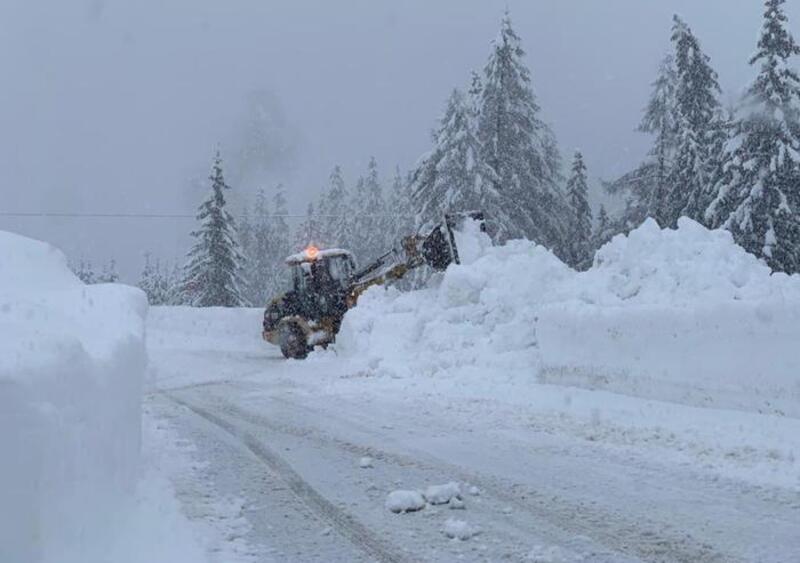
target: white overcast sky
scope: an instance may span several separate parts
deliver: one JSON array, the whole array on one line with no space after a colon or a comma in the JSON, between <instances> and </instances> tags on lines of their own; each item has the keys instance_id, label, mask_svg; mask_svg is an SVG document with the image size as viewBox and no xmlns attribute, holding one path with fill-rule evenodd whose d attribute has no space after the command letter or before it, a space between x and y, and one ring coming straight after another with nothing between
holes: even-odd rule
<instances>
[{"instance_id":1,"label":"white overcast sky","mask_svg":"<svg viewBox=\"0 0 800 563\"><path fill-rule=\"evenodd\" d=\"M157 212L192 212L199 196L191 180L205 176L216 143L231 144L249 92L267 89L279 102L298 149L290 167L275 173L290 188L293 211L302 211L305 202L319 191L333 165L340 162L350 182L362 171L369 156L375 155L387 177L396 164L406 171L429 146L429 133L451 88L466 84L470 71L483 66L506 4L523 41L544 118L553 125L566 158L577 146L583 150L593 178L610 178L636 164L647 149L648 138L634 132L658 62L668 48L671 15L678 12L690 23L712 60L730 102L754 74L745 62L754 49L761 22L761 0L336 0L6 0L0 4L0 191L0 209L8 211ZM139 267L143 251L150 249L171 260L185 252L190 221L0 219L0 227L55 242L75 258L86 257L100 263L114 255L129 276ZM800 2L790 2L791 30L800 39Z\"/></svg>"}]
</instances>

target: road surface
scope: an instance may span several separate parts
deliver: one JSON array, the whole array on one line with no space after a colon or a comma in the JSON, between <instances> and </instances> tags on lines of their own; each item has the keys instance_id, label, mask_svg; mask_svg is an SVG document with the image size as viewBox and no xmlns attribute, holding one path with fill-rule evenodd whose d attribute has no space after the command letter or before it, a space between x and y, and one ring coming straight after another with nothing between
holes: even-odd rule
<instances>
[{"instance_id":1,"label":"road surface","mask_svg":"<svg viewBox=\"0 0 800 563\"><path fill-rule=\"evenodd\" d=\"M419 382L398 393L335 359L286 362L275 348L258 342L226 347L226 337L210 339L197 325L178 335L179 327L156 313L150 328L150 361L154 381L146 402L146 416L168 427L182 445L190 444L194 476L175 479L178 496L190 518L222 519L198 507L198 496L240 500L239 518L245 522L231 539L248 544L241 561L532 561L549 562L572 561L783 562L800 561L800 496L795 489L754 483L718 474L689 456L658 455L659 449L579 432L561 420L549 421L509 401L444 397ZM397 489L417 490L454 481L461 485L464 508L430 505L418 512L396 515L385 508L386 495ZM460 520L474 535L465 541L448 538L443 532L448 520Z\"/></svg>"}]
</instances>

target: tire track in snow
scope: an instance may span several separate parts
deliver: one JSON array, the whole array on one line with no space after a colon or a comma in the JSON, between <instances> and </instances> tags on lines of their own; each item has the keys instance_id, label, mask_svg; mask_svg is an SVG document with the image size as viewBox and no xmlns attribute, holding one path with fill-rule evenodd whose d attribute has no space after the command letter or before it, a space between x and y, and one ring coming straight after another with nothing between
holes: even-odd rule
<instances>
[{"instance_id":1,"label":"tire track in snow","mask_svg":"<svg viewBox=\"0 0 800 563\"><path fill-rule=\"evenodd\" d=\"M405 563L410 560L400 554L400 549L374 535L369 529L329 501L306 482L283 458L261 443L256 437L205 408L190 403L168 392L163 392L164 397L187 409L223 430L238 440L257 458L285 482L290 491L320 517L330 523L333 529L375 560L384 563Z\"/></svg>"},{"instance_id":2,"label":"tire track in snow","mask_svg":"<svg viewBox=\"0 0 800 563\"><path fill-rule=\"evenodd\" d=\"M422 452L414 456L392 453L370 446L365 446L331 436L319 429L275 422L259 414L249 412L216 395L214 407L228 416L268 430L315 441L321 445L330 445L353 454L366 455L402 466L411 466L426 470L444 470L458 480L477 485L484 491L505 504L555 526L564 534L564 541L577 534L595 539L602 545L619 553L653 562L702 563L735 563L739 560L719 551L710 545L679 532L671 533L664 527L655 522L645 522L624 517L619 511L607 511L598 506L580 505L526 488L521 490L519 485L510 485L497 478L466 472L464 468L438 459ZM319 414L308 407L281 398L271 397L295 408ZM337 417L342 421L363 431L374 434L374 432L348 420Z\"/></svg>"}]
</instances>

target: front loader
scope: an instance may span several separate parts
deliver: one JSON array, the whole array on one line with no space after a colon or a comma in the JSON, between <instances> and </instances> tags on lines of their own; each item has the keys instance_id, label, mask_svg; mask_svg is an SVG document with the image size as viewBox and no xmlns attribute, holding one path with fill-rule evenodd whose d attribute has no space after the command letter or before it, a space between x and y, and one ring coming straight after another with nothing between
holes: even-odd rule
<instances>
[{"instance_id":1,"label":"front loader","mask_svg":"<svg viewBox=\"0 0 800 563\"><path fill-rule=\"evenodd\" d=\"M416 268L426 265L437 271L443 271L452 263L460 263L454 232L467 218L478 221L484 231L484 218L481 212L446 214L444 220L424 234L416 234L403 238L398 245L359 271L352 253L343 249L319 249L311 245L300 253L287 257L286 262L292 272L292 289L273 299L266 309L263 321L263 338L279 347L285 358L303 359L317 345L325 346L334 341L345 313L356 304L360 295L371 286L395 282Z\"/></svg>"}]
</instances>

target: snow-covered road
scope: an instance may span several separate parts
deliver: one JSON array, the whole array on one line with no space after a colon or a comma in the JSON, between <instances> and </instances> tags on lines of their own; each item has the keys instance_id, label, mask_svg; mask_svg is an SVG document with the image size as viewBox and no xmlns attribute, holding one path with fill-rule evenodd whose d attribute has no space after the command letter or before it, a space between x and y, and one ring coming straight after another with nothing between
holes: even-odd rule
<instances>
[{"instance_id":1,"label":"snow-covered road","mask_svg":"<svg viewBox=\"0 0 800 563\"><path fill-rule=\"evenodd\" d=\"M796 428L797 419L779 420L742 413L727 423L723 411L712 429L677 431L683 418L701 419L706 410L588 391L538 386L541 395L560 393L565 413L544 415L528 401L521 401L513 386L490 397L412 381L372 376L331 355L302 362L284 362L278 351L257 339L258 311L193 312L153 310L148 335L153 383L145 405L149 421L163 430L156 449L189 458L173 479L186 514L219 532L217 542L209 547L215 561L687 561L800 561L800 502L795 459L762 457L756 445L737 450L718 449L703 441L704 432L725 432L725 424L752 426L753 435L776 424L785 433ZM429 505L418 513L394 514L384 506L388 494L396 489L417 490L456 481L463 492L463 508ZM646 419L648 413L677 420L674 428L625 428L609 413L635 408ZM574 403L595 405L590 422L569 414ZM477 534L465 541L447 538L445 529Z\"/></svg>"}]
</instances>

